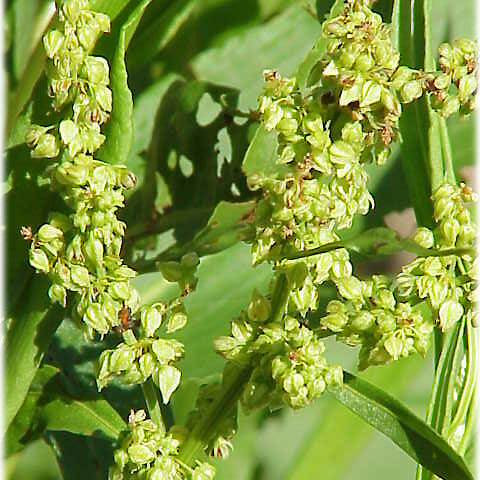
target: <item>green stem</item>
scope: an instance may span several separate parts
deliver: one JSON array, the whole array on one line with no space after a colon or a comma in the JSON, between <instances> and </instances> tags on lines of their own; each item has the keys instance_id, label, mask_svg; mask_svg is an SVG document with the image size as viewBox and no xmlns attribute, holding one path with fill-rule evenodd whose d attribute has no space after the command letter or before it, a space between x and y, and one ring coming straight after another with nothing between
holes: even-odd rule
<instances>
[{"instance_id":1,"label":"green stem","mask_svg":"<svg viewBox=\"0 0 480 480\"><path fill-rule=\"evenodd\" d=\"M250 378L253 368L252 364L238 369L227 379L224 372L224 382L222 394L215 400L204 416L200 419L181 446L178 458L183 462L191 465L193 461L200 456L202 451L217 434L218 427L223 420L225 415L229 414L238 402L246 384ZM272 297L272 311L270 319L273 322L279 321L284 313L290 291L289 283L285 274L281 273L277 278Z\"/></svg>"},{"instance_id":2,"label":"green stem","mask_svg":"<svg viewBox=\"0 0 480 480\"><path fill-rule=\"evenodd\" d=\"M224 389L221 396L218 397L207 412L205 416L200 419L181 446L178 458L186 464L191 464L196 458L200 456L202 451L216 433L218 426L223 419L223 416L234 408L242 393L245 386L249 379L252 372L252 368L250 365L238 371L229 381L228 385Z\"/></svg>"},{"instance_id":3,"label":"green stem","mask_svg":"<svg viewBox=\"0 0 480 480\"><path fill-rule=\"evenodd\" d=\"M152 380L153 379L149 379L142 384L142 389L143 393L150 417L154 421L161 431L162 433L166 433L166 429L162 414L160 401L157 393L158 390Z\"/></svg>"},{"instance_id":4,"label":"green stem","mask_svg":"<svg viewBox=\"0 0 480 480\"><path fill-rule=\"evenodd\" d=\"M462 443L465 444L468 439L464 441L465 435L467 430L466 426L469 411L472 407L472 400L474 396L475 385L475 381L478 373L477 344L476 334L469 318L466 323L467 343L466 341L467 359L467 364L466 368L465 381L455 415L449 429L449 433L447 437L450 444L457 449ZM465 433L457 440L455 440L455 432L463 423L465 426Z\"/></svg>"},{"instance_id":5,"label":"green stem","mask_svg":"<svg viewBox=\"0 0 480 480\"><path fill-rule=\"evenodd\" d=\"M449 183L456 185L456 181L453 162L453 157L451 145L446 120L445 118L440 118L440 129L443 161L445 172L445 180Z\"/></svg>"}]
</instances>

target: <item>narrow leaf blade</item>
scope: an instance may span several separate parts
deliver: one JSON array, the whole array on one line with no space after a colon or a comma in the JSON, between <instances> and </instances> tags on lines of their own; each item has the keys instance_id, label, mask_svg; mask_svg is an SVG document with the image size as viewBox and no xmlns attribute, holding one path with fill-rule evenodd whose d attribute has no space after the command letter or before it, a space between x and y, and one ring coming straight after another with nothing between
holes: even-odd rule
<instances>
[{"instance_id":1,"label":"narrow leaf blade","mask_svg":"<svg viewBox=\"0 0 480 480\"><path fill-rule=\"evenodd\" d=\"M473 476L462 457L457 454L439 434L432 429L397 400L371 384L345 371L343 388L332 391L335 398L379 431L388 437L416 461L424 466L445 480L473 480Z\"/></svg>"}]
</instances>

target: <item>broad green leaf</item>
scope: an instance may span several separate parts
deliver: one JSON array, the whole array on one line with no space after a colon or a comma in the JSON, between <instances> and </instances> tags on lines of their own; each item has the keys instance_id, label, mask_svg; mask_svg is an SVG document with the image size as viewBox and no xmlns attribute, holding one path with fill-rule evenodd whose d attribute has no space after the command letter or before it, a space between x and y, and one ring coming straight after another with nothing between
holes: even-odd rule
<instances>
[{"instance_id":1,"label":"broad green leaf","mask_svg":"<svg viewBox=\"0 0 480 480\"><path fill-rule=\"evenodd\" d=\"M50 365L45 365L38 369L27 396L16 416L8 428L5 439L5 455L7 458L11 455L21 450L29 443L37 438L41 433L41 429L35 428L34 421L38 401L45 387L60 370Z\"/></svg>"},{"instance_id":2,"label":"broad green leaf","mask_svg":"<svg viewBox=\"0 0 480 480\"><path fill-rule=\"evenodd\" d=\"M61 308L52 305L47 294L47 289L50 281L44 276L38 276L31 280L25 297L12 316L11 325L7 332L5 378L6 401L4 422L6 430L23 403L43 356L49 345L52 337L62 319Z\"/></svg>"},{"instance_id":3,"label":"broad green leaf","mask_svg":"<svg viewBox=\"0 0 480 480\"><path fill-rule=\"evenodd\" d=\"M435 474L447 480L473 480L473 476L464 461L448 444L440 435L416 416L401 403L373 385L351 374L344 372L344 387L331 391L335 398L375 428L387 436L416 461L421 464Z\"/></svg>"},{"instance_id":4,"label":"broad green leaf","mask_svg":"<svg viewBox=\"0 0 480 480\"><path fill-rule=\"evenodd\" d=\"M38 414L38 418L41 423L45 425L45 430L58 431L66 431L71 433L89 436L97 436L101 438L108 438L112 440L116 440L122 430L126 428L126 424L113 407L105 400L101 398L90 400L77 399L69 396L64 393L57 393L54 398L40 408ZM45 395L52 395L52 393L47 391Z\"/></svg>"},{"instance_id":5,"label":"broad green leaf","mask_svg":"<svg viewBox=\"0 0 480 480\"><path fill-rule=\"evenodd\" d=\"M128 84L128 76L125 61L125 55L130 41L146 8L152 0L144 0L139 2L120 29L116 44L116 48L111 65L112 110L110 118L104 129L106 140L101 149L97 154L98 158L112 164L126 164L133 138L133 100Z\"/></svg>"},{"instance_id":6,"label":"broad green leaf","mask_svg":"<svg viewBox=\"0 0 480 480\"><path fill-rule=\"evenodd\" d=\"M145 167L144 185L138 195L142 195L142 208L132 216L132 222L140 224L134 230L133 236L155 235L173 228L176 240L181 245L192 240L199 229L204 227L213 210L220 200L240 201L249 195L245 180L239 168L247 147L248 125L241 125L219 112L207 122L199 124L198 114L202 98L206 97L219 107L227 97L229 105L236 104L238 93L235 89L205 82L183 80L179 78L168 86L155 117L155 125ZM222 139L231 146L228 153L222 144ZM165 215L160 216L167 205L171 205Z\"/></svg>"},{"instance_id":7,"label":"broad green leaf","mask_svg":"<svg viewBox=\"0 0 480 480\"><path fill-rule=\"evenodd\" d=\"M192 63L192 68L197 78L235 87L243 91L239 106L243 109L255 107L256 99L260 92L263 84L263 77L262 73L264 69L276 69L284 76L292 75L300 62L305 56L311 47L315 39L320 35L321 29L317 21L308 14L299 4L295 4L263 25L255 26L239 34L228 39L223 45L209 49L197 56Z\"/></svg>"},{"instance_id":8,"label":"broad green leaf","mask_svg":"<svg viewBox=\"0 0 480 480\"><path fill-rule=\"evenodd\" d=\"M128 63L130 68L134 69L140 65L148 62L165 47L191 15L194 9L196 2L195 0L175 0L168 5L164 12L157 17L151 24L137 35L132 44L132 47L128 55Z\"/></svg>"}]
</instances>

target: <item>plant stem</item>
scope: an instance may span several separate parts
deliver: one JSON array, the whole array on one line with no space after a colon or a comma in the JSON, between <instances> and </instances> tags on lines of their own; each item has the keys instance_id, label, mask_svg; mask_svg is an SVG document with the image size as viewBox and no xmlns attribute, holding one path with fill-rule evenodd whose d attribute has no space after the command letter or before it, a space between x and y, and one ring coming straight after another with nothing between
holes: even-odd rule
<instances>
[{"instance_id":1,"label":"plant stem","mask_svg":"<svg viewBox=\"0 0 480 480\"><path fill-rule=\"evenodd\" d=\"M244 388L250 377L252 370L251 365L239 370L233 378L229 379L228 385L224 389L221 396L219 396L209 409L205 416L200 419L181 446L179 454L179 459L187 464L191 464L199 455L215 434L219 424L223 420L223 416L234 408L242 393Z\"/></svg>"},{"instance_id":2,"label":"plant stem","mask_svg":"<svg viewBox=\"0 0 480 480\"><path fill-rule=\"evenodd\" d=\"M142 384L142 389L146 404L151 418L158 426L162 433L166 433L166 429L162 414L161 409L160 401L157 393L157 389L151 378Z\"/></svg>"},{"instance_id":3,"label":"plant stem","mask_svg":"<svg viewBox=\"0 0 480 480\"><path fill-rule=\"evenodd\" d=\"M222 422L224 416L229 414L236 405L253 370L253 365L249 365L236 369L234 374L227 378L224 373L231 371L224 369L223 388L222 393L213 403L206 413L195 426L181 446L178 458L183 462L190 465L194 460L200 456L202 451L217 434L218 425ZM271 322L276 322L280 320L284 314L290 291L289 283L285 274L281 273L277 278L272 296L272 311L270 319Z\"/></svg>"}]
</instances>

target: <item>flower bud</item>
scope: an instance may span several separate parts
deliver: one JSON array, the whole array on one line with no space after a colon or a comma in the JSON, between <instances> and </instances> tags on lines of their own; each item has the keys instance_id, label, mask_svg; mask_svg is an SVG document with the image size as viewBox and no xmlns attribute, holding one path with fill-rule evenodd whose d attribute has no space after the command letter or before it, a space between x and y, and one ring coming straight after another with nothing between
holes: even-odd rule
<instances>
[{"instance_id":1,"label":"flower bud","mask_svg":"<svg viewBox=\"0 0 480 480\"><path fill-rule=\"evenodd\" d=\"M54 283L50 287L48 291L49 298L53 301L51 302L57 302L64 307L66 306L66 298L67 294L66 290L63 286Z\"/></svg>"},{"instance_id":2,"label":"flower bud","mask_svg":"<svg viewBox=\"0 0 480 480\"><path fill-rule=\"evenodd\" d=\"M271 306L270 301L259 293L256 288L253 293L252 298L248 307L247 315L248 314L249 321L263 323L267 321L270 315L271 311Z\"/></svg>"},{"instance_id":3,"label":"flower bud","mask_svg":"<svg viewBox=\"0 0 480 480\"><path fill-rule=\"evenodd\" d=\"M392 86L397 90L401 90L404 85L412 79L414 75L414 71L409 68L404 66L400 66L396 71L392 77Z\"/></svg>"},{"instance_id":4,"label":"flower bud","mask_svg":"<svg viewBox=\"0 0 480 480\"><path fill-rule=\"evenodd\" d=\"M64 44L64 35L60 31L56 30L50 30L43 38L43 42L46 53L49 58L54 58L58 52L63 52Z\"/></svg>"},{"instance_id":5,"label":"flower bud","mask_svg":"<svg viewBox=\"0 0 480 480\"><path fill-rule=\"evenodd\" d=\"M34 248L29 250L29 259L30 263L37 271L41 272L48 273L50 268L49 263L48 257L44 251L38 248Z\"/></svg>"},{"instance_id":6,"label":"flower bud","mask_svg":"<svg viewBox=\"0 0 480 480\"><path fill-rule=\"evenodd\" d=\"M352 324L352 328L360 332L370 329L375 323L375 318L369 311L363 311L353 318Z\"/></svg>"},{"instance_id":7,"label":"flower bud","mask_svg":"<svg viewBox=\"0 0 480 480\"><path fill-rule=\"evenodd\" d=\"M381 333L388 333L393 332L396 327L396 323L395 318L391 313L386 312L383 310L377 311L376 309L375 313L376 319L379 329Z\"/></svg>"},{"instance_id":8,"label":"flower bud","mask_svg":"<svg viewBox=\"0 0 480 480\"><path fill-rule=\"evenodd\" d=\"M432 231L424 227L420 227L416 229L413 240L419 245L425 248L432 248L434 245L434 236Z\"/></svg>"},{"instance_id":9,"label":"flower bud","mask_svg":"<svg viewBox=\"0 0 480 480\"><path fill-rule=\"evenodd\" d=\"M134 444L129 446L127 451L131 462L138 465L143 465L151 462L155 459L156 455L151 449L146 446L142 444Z\"/></svg>"},{"instance_id":10,"label":"flower bud","mask_svg":"<svg viewBox=\"0 0 480 480\"><path fill-rule=\"evenodd\" d=\"M200 463L194 470L192 474L192 480L213 480L215 476L216 471L214 467L207 463Z\"/></svg>"},{"instance_id":11,"label":"flower bud","mask_svg":"<svg viewBox=\"0 0 480 480\"><path fill-rule=\"evenodd\" d=\"M453 246L455 245L457 238L461 228L460 224L457 219L452 217L448 217L442 221L440 228L443 235L448 245Z\"/></svg>"},{"instance_id":12,"label":"flower bud","mask_svg":"<svg viewBox=\"0 0 480 480\"><path fill-rule=\"evenodd\" d=\"M385 341L384 345L385 349L390 355L394 360L398 360L402 353L404 348L404 342L398 336L392 335Z\"/></svg>"},{"instance_id":13,"label":"flower bud","mask_svg":"<svg viewBox=\"0 0 480 480\"><path fill-rule=\"evenodd\" d=\"M145 379L150 377L153 374L155 365L155 360L152 354L148 352L147 351L139 360L139 368L141 372Z\"/></svg>"},{"instance_id":14,"label":"flower bud","mask_svg":"<svg viewBox=\"0 0 480 480\"><path fill-rule=\"evenodd\" d=\"M442 331L447 331L460 320L464 312L463 306L457 301L452 299L449 299L442 304L439 311L439 321Z\"/></svg>"},{"instance_id":15,"label":"flower bud","mask_svg":"<svg viewBox=\"0 0 480 480\"><path fill-rule=\"evenodd\" d=\"M116 348L111 354L109 364L109 368L111 372L116 373L130 369L130 368L136 357L134 349L128 347L124 345Z\"/></svg>"},{"instance_id":16,"label":"flower bud","mask_svg":"<svg viewBox=\"0 0 480 480\"><path fill-rule=\"evenodd\" d=\"M79 134L78 128L75 123L71 120L63 120L60 124L59 128L59 132L63 143L67 145L71 143Z\"/></svg>"},{"instance_id":17,"label":"flower bud","mask_svg":"<svg viewBox=\"0 0 480 480\"><path fill-rule=\"evenodd\" d=\"M89 326L98 332L102 335L108 333L109 329L108 323L104 317L102 306L98 303L92 303L88 308L86 312L83 316L83 321Z\"/></svg>"},{"instance_id":18,"label":"flower bud","mask_svg":"<svg viewBox=\"0 0 480 480\"><path fill-rule=\"evenodd\" d=\"M401 88L400 93L401 98L403 103L409 103L418 98L421 97L423 92L420 80L413 80L408 82Z\"/></svg>"},{"instance_id":19,"label":"flower bud","mask_svg":"<svg viewBox=\"0 0 480 480\"><path fill-rule=\"evenodd\" d=\"M186 325L188 319L187 316L186 310L183 304L178 305L172 312L168 321L166 330L168 334L176 331L182 328Z\"/></svg>"},{"instance_id":20,"label":"flower bud","mask_svg":"<svg viewBox=\"0 0 480 480\"><path fill-rule=\"evenodd\" d=\"M57 138L53 135L49 133L44 133L39 136L38 141L35 148L31 153L32 158L52 158L56 157L59 153L59 147Z\"/></svg>"},{"instance_id":21,"label":"flower bud","mask_svg":"<svg viewBox=\"0 0 480 480\"><path fill-rule=\"evenodd\" d=\"M353 276L347 277L336 280L336 283L340 294L345 298L351 300L358 300L362 298L362 284L360 280Z\"/></svg>"},{"instance_id":22,"label":"flower bud","mask_svg":"<svg viewBox=\"0 0 480 480\"><path fill-rule=\"evenodd\" d=\"M46 243L56 239L63 238L63 232L59 229L49 224L45 224L38 230L37 237L40 242Z\"/></svg>"},{"instance_id":23,"label":"flower bud","mask_svg":"<svg viewBox=\"0 0 480 480\"><path fill-rule=\"evenodd\" d=\"M363 107L371 105L380 101L382 91L381 87L378 83L369 80L364 83L361 94L360 107Z\"/></svg>"},{"instance_id":24,"label":"flower bud","mask_svg":"<svg viewBox=\"0 0 480 480\"><path fill-rule=\"evenodd\" d=\"M325 380L328 386L331 387L335 387L342 386L343 384L343 369L338 365L336 366L332 366L328 368L326 373L325 376Z\"/></svg>"},{"instance_id":25,"label":"flower bud","mask_svg":"<svg viewBox=\"0 0 480 480\"><path fill-rule=\"evenodd\" d=\"M163 402L165 404L167 404L172 394L177 388L179 384L181 376L181 372L176 368L170 365L166 365L157 369L157 370L152 377L155 384L159 387L162 394Z\"/></svg>"},{"instance_id":26,"label":"flower bud","mask_svg":"<svg viewBox=\"0 0 480 480\"><path fill-rule=\"evenodd\" d=\"M128 454L124 450L118 449L114 451L114 461L121 471L123 471L129 459Z\"/></svg>"},{"instance_id":27,"label":"flower bud","mask_svg":"<svg viewBox=\"0 0 480 480\"><path fill-rule=\"evenodd\" d=\"M86 259L96 268L100 268L103 262L103 258L104 250L102 242L93 236L91 234L84 247Z\"/></svg>"},{"instance_id":28,"label":"flower bud","mask_svg":"<svg viewBox=\"0 0 480 480\"><path fill-rule=\"evenodd\" d=\"M141 310L140 321L141 325L144 330L146 337L152 337L157 329L161 326L162 320L163 320L162 315L157 308L153 307L147 307Z\"/></svg>"},{"instance_id":29,"label":"flower bud","mask_svg":"<svg viewBox=\"0 0 480 480\"><path fill-rule=\"evenodd\" d=\"M461 103L465 103L477 88L477 81L474 73L463 77L460 80L458 88L458 97Z\"/></svg>"},{"instance_id":30,"label":"flower bud","mask_svg":"<svg viewBox=\"0 0 480 480\"><path fill-rule=\"evenodd\" d=\"M448 97L442 107L441 112L440 112L442 116L446 118L458 112L458 111L460 107L460 103L457 97Z\"/></svg>"},{"instance_id":31,"label":"flower bud","mask_svg":"<svg viewBox=\"0 0 480 480\"><path fill-rule=\"evenodd\" d=\"M327 328L334 332L341 332L348 323L348 318L346 314L338 313L332 313L321 318L320 322L323 328Z\"/></svg>"},{"instance_id":32,"label":"flower bud","mask_svg":"<svg viewBox=\"0 0 480 480\"><path fill-rule=\"evenodd\" d=\"M107 62L105 58L99 57L89 56L85 59L84 66L89 82L96 84L108 85L109 81L109 67Z\"/></svg>"},{"instance_id":33,"label":"flower bud","mask_svg":"<svg viewBox=\"0 0 480 480\"><path fill-rule=\"evenodd\" d=\"M89 274L87 268L84 267L79 265L71 265L71 278L74 283L80 286L86 287L90 285L90 279Z\"/></svg>"},{"instance_id":34,"label":"flower bud","mask_svg":"<svg viewBox=\"0 0 480 480\"><path fill-rule=\"evenodd\" d=\"M95 98L97 102L103 110L107 112L111 112L112 108L112 92L106 85L96 84L93 89L94 90Z\"/></svg>"}]
</instances>

